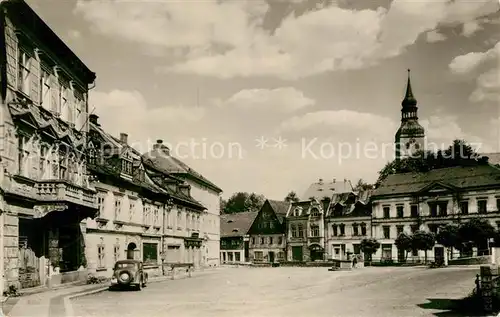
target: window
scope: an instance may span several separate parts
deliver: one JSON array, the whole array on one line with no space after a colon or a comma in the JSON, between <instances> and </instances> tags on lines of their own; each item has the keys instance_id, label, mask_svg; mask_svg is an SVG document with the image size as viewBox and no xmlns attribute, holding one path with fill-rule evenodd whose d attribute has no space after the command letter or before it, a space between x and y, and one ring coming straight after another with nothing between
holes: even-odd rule
<instances>
[{"instance_id":1,"label":"window","mask_svg":"<svg viewBox=\"0 0 500 317\"><path fill-rule=\"evenodd\" d=\"M345 234L345 226L344 224L340 224L339 229L340 227L340 236L344 236Z\"/></svg>"},{"instance_id":2,"label":"window","mask_svg":"<svg viewBox=\"0 0 500 317\"><path fill-rule=\"evenodd\" d=\"M105 268L105 248L104 244L99 244L98 247L98 262L97 267L100 268Z\"/></svg>"},{"instance_id":3,"label":"window","mask_svg":"<svg viewBox=\"0 0 500 317\"><path fill-rule=\"evenodd\" d=\"M283 237L278 237L278 244L281 245L283 244Z\"/></svg>"},{"instance_id":4,"label":"window","mask_svg":"<svg viewBox=\"0 0 500 317\"><path fill-rule=\"evenodd\" d=\"M121 199L118 197L116 197L115 204L114 215L115 213L115 219L119 219L119 217L121 209Z\"/></svg>"},{"instance_id":5,"label":"window","mask_svg":"<svg viewBox=\"0 0 500 317\"><path fill-rule=\"evenodd\" d=\"M496 201L496 205L497 211L500 211L500 198L497 198Z\"/></svg>"},{"instance_id":6,"label":"window","mask_svg":"<svg viewBox=\"0 0 500 317\"><path fill-rule=\"evenodd\" d=\"M468 201L464 201L460 202L460 210L461 214L468 214Z\"/></svg>"},{"instance_id":7,"label":"window","mask_svg":"<svg viewBox=\"0 0 500 317\"><path fill-rule=\"evenodd\" d=\"M240 262L241 260L241 256L240 252L235 252L235 260L236 262Z\"/></svg>"},{"instance_id":8,"label":"window","mask_svg":"<svg viewBox=\"0 0 500 317\"><path fill-rule=\"evenodd\" d=\"M18 159L19 169L19 174L23 176L29 177L30 166L29 165L30 152L28 151L27 146L24 141L25 141L25 138L21 136L18 140L18 151L19 155Z\"/></svg>"},{"instance_id":9,"label":"window","mask_svg":"<svg viewBox=\"0 0 500 317\"><path fill-rule=\"evenodd\" d=\"M436 217L438 214L438 207L436 203L429 203L430 215L432 217Z\"/></svg>"},{"instance_id":10,"label":"window","mask_svg":"<svg viewBox=\"0 0 500 317\"><path fill-rule=\"evenodd\" d=\"M152 263L157 261L158 245L157 243L143 243L143 261L147 263Z\"/></svg>"},{"instance_id":11,"label":"window","mask_svg":"<svg viewBox=\"0 0 500 317\"><path fill-rule=\"evenodd\" d=\"M298 224L298 236L299 238L303 238L304 236L304 228L302 224Z\"/></svg>"},{"instance_id":12,"label":"window","mask_svg":"<svg viewBox=\"0 0 500 317\"><path fill-rule=\"evenodd\" d=\"M133 174L133 170L132 166L133 166L132 162L128 161L129 160L122 159L121 164L121 172L128 175L132 175Z\"/></svg>"},{"instance_id":13,"label":"window","mask_svg":"<svg viewBox=\"0 0 500 317\"><path fill-rule=\"evenodd\" d=\"M404 206L397 206L397 217L399 218L403 218L404 216Z\"/></svg>"},{"instance_id":14,"label":"window","mask_svg":"<svg viewBox=\"0 0 500 317\"><path fill-rule=\"evenodd\" d=\"M190 219L189 215L186 213L185 219L186 229L190 228L190 223L189 219Z\"/></svg>"},{"instance_id":15,"label":"window","mask_svg":"<svg viewBox=\"0 0 500 317\"><path fill-rule=\"evenodd\" d=\"M444 217L442 216L447 216L447 208L448 202L441 202L438 204L439 208L439 216Z\"/></svg>"},{"instance_id":16,"label":"window","mask_svg":"<svg viewBox=\"0 0 500 317\"><path fill-rule=\"evenodd\" d=\"M70 117L69 96L69 90L67 86L67 83L64 83L60 82L60 104L61 114L63 115L62 119L68 122L70 122Z\"/></svg>"},{"instance_id":17,"label":"window","mask_svg":"<svg viewBox=\"0 0 500 317\"><path fill-rule=\"evenodd\" d=\"M319 231L319 226L315 225L312 225L311 228L311 236L314 237L318 237L320 236Z\"/></svg>"},{"instance_id":18,"label":"window","mask_svg":"<svg viewBox=\"0 0 500 317\"><path fill-rule=\"evenodd\" d=\"M419 227L418 225L412 225L410 226L412 234L418 231Z\"/></svg>"},{"instance_id":19,"label":"window","mask_svg":"<svg viewBox=\"0 0 500 317\"><path fill-rule=\"evenodd\" d=\"M48 110L51 110L51 82L50 75L47 71L43 70L41 71L40 82L40 102L43 107Z\"/></svg>"},{"instance_id":20,"label":"window","mask_svg":"<svg viewBox=\"0 0 500 317\"><path fill-rule=\"evenodd\" d=\"M228 252L228 260L229 262L233 262L233 252Z\"/></svg>"},{"instance_id":21,"label":"window","mask_svg":"<svg viewBox=\"0 0 500 317\"><path fill-rule=\"evenodd\" d=\"M255 237L252 237L252 244L255 245L256 243Z\"/></svg>"},{"instance_id":22,"label":"window","mask_svg":"<svg viewBox=\"0 0 500 317\"><path fill-rule=\"evenodd\" d=\"M68 177L68 172L67 174L68 166L68 156L64 153L60 153L59 158L59 179L67 179Z\"/></svg>"},{"instance_id":23,"label":"window","mask_svg":"<svg viewBox=\"0 0 500 317\"><path fill-rule=\"evenodd\" d=\"M265 240L264 237L261 237L260 240L260 244L263 245L265 244Z\"/></svg>"},{"instance_id":24,"label":"window","mask_svg":"<svg viewBox=\"0 0 500 317\"><path fill-rule=\"evenodd\" d=\"M383 207L383 210L384 218L390 218L390 207Z\"/></svg>"},{"instance_id":25,"label":"window","mask_svg":"<svg viewBox=\"0 0 500 317\"><path fill-rule=\"evenodd\" d=\"M105 198L102 196L100 194L97 198L98 202L99 218L100 217L104 216L104 206Z\"/></svg>"},{"instance_id":26,"label":"window","mask_svg":"<svg viewBox=\"0 0 500 317\"><path fill-rule=\"evenodd\" d=\"M367 224L363 223L361 225L361 234L362 236L366 236L367 234L367 230L366 225Z\"/></svg>"},{"instance_id":27,"label":"window","mask_svg":"<svg viewBox=\"0 0 500 317\"><path fill-rule=\"evenodd\" d=\"M320 215L320 213L318 209L317 208L313 208L311 211L311 216L315 217L319 217Z\"/></svg>"},{"instance_id":28,"label":"window","mask_svg":"<svg viewBox=\"0 0 500 317\"><path fill-rule=\"evenodd\" d=\"M177 228L180 229L181 229L181 226L182 216L180 211L178 211L177 214Z\"/></svg>"},{"instance_id":29,"label":"window","mask_svg":"<svg viewBox=\"0 0 500 317\"><path fill-rule=\"evenodd\" d=\"M273 243L273 237L269 237L269 244L272 245Z\"/></svg>"},{"instance_id":30,"label":"window","mask_svg":"<svg viewBox=\"0 0 500 317\"><path fill-rule=\"evenodd\" d=\"M224 253L226 252L222 253L223 258L223 262L226 262L226 253Z\"/></svg>"},{"instance_id":31,"label":"window","mask_svg":"<svg viewBox=\"0 0 500 317\"><path fill-rule=\"evenodd\" d=\"M117 243L114 247L114 262L118 261L120 258L120 245Z\"/></svg>"},{"instance_id":32,"label":"window","mask_svg":"<svg viewBox=\"0 0 500 317\"><path fill-rule=\"evenodd\" d=\"M333 231L333 236L338 236L338 226L334 224L332 227Z\"/></svg>"},{"instance_id":33,"label":"window","mask_svg":"<svg viewBox=\"0 0 500 317\"><path fill-rule=\"evenodd\" d=\"M399 225L395 228L397 228L397 236L398 236L404 232L404 226L400 225Z\"/></svg>"},{"instance_id":34,"label":"window","mask_svg":"<svg viewBox=\"0 0 500 317\"><path fill-rule=\"evenodd\" d=\"M129 203L129 220L132 221L133 219L133 217L135 209L135 202L131 201Z\"/></svg>"},{"instance_id":35,"label":"window","mask_svg":"<svg viewBox=\"0 0 500 317\"><path fill-rule=\"evenodd\" d=\"M418 217L418 205L411 205L411 217Z\"/></svg>"},{"instance_id":36,"label":"window","mask_svg":"<svg viewBox=\"0 0 500 317\"><path fill-rule=\"evenodd\" d=\"M263 259L263 252L261 251L255 251L254 253L254 257L256 261L262 261Z\"/></svg>"},{"instance_id":37,"label":"window","mask_svg":"<svg viewBox=\"0 0 500 317\"><path fill-rule=\"evenodd\" d=\"M434 233L435 234L437 233L438 229L438 225L434 224L429 224L428 227L430 232Z\"/></svg>"},{"instance_id":38,"label":"window","mask_svg":"<svg viewBox=\"0 0 500 317\"><path fill-rule=\"evenodd\" d=\"M383 231L384 239L390 239L390 227L388 226L383 226Z\"/></svg>"},{"instance_id":39,"label":"window","mask_svg":"<svg viewBox=\"0 0 500 317\"><path fill-rule=\"evenodd\" d=\"M353 224L353 236L358 236L359 234L359 229L357 224Z\"/></svg>"},{"instance_id":40,"label":"window","mask_svg":"<svg viewBox=\"0 0 500 317\"><path fill-rule=\"evenodd\" d=\"M478 200L477 203L478 213L482 213L481 214L487 213L487 201L485 200Z\"/></svg>"},{"instance_id":41,"label":"window","mask_svg":"<svg viewBox=\"0 0 500 317\"><path fill-rule=\"evenodd\" d=\"M30 72L32 59L26 52L20 49L18 52L18 90L29 96L30 94Z\"/></svg>"}]
</instances>

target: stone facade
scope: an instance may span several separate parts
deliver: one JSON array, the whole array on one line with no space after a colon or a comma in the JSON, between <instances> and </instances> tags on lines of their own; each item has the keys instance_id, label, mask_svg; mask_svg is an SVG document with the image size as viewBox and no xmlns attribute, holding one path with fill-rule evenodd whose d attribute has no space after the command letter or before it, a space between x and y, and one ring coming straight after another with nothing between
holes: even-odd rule
<instances>
[{"instance_id":1,"label":"stone facade","mask_svg":"<svg viewBox=\"0 0 500 317\"><path fill-rule=\"evenodd\" d=\"M2 67L4 71L0 74L2 115L0 119L2 173L1 177L3 212L1 216L2 229L3 259L1 266L5 279L0 287L4 289L9 285L26 288L65 280L64 276L85 267L83 228L80 223L82 219L94 216L97 210L95 191L89 184L86 166L86 154L84 150L87 138L88 86L93 84L96 76L61 41L24 1L1 1L0 6L2 53L5 57Z\"/></svg>"}]
</instances>

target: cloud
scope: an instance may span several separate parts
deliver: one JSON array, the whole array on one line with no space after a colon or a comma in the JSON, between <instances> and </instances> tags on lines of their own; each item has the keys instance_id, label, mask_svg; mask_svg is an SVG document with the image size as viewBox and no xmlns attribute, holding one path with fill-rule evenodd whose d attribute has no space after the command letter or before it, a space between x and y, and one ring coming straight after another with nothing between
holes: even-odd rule
<instances>
[{"instance_id":1,"label":"cloud","mask_svg":"<svg viewBox=\"0 0 500 317\"><path fill-rule=\"evenodd\" d=\"M239 1L208 1L188 3L172 2L148 2L86 1L78 0L75 11L91 23L94 31L145 45L152 52L151 46L178 52L179 47L185 49L184 54L162 67L161 71L195 74L224 78L258 76L272 76L287 79L295 79L328 71L354 69L377 63L382 59L398 55L415 42L421 34L435 29L441 25L469 23L468 29L476 18L496 10L499 4L494 0L471 2L438 0L432 1L416 1L394 0L388 9L380 8L373 10L351 10L334 6L325 6L297 16L292 14L286 16L275 30L263 29L264 18L270 9L265 0Z\"/></svg>"},{"instance_id":2,"label":"cloud","mask_svg":"<svg viewBox=\"0 0 500 317\"><path fill-rule=\"evenodd\" d=\"M476 87L470 96L469 101L476 103L492 103L497 105L500 101L500 64L499 60L500 56L500 42L497 42L495 46L484 52L474 52L455 57L452 61L449 66L452 72L462 74L470 73L476 71L480 65L487 65L488 70L485 71L478 76L476 80Z\"/></svg>"},{"instance_id":3,"label":"cloud","mask_svg":"<svg viewBox=\"0 0 500 317\"><path fill-rule=\"evenodd\" d=\"M129 134L131 141L140 143L144 145L164 136L176 136L188 132L185 127L187 125L194 125L203 119L206 113L205 109L198 107L187 107L179 105L169 106L165 106L157 108L149 108L145 99L141 93L137 91L113 90L108 92L90 91L89 104L95 106L95 112L99 117L100 123L106 131L115 136L122 132Z\"/></svg>"},{"instance_id":4,"label":"cloud","mask_svg":"<svg viewBox=\"0 0 500 317\"><path fill-rule=\"evenodd\" d=\"M447 37L441 33L440 33L436 30L432 30L426 34L426 38L427 42L432 43L443 41L447 39Z\"/></svg>"},{"instance_id":5,"label":"cloud","mask_svg":"<svg viewBox=\"0 0 500 317\"><path fill-rule=\"evenodd\" d=\"M239 109L271 112L275 111L282 112L293 112L308 107L314 106L315 100L308 98L300 91L292 87L282 87L284 88L268 89L245 89L238 92L233 95L225 101L219 101L218 105L222 107L235 108Z\"/></svg>"},{"instance_id":6,"label":"cloud","mask_svg":"<svg viewBox=\"0 0 500 317\"><path fill-rule=\"evenodd\" d=\"M494 68L480 75L477 79L477 83L476 88L471 95L470 98L471 101L476 103L485 102L491 102L499 104L500 102L500 69Z\"/></svg>"},{"instance_id":7,"label":"cloud","mask_svg":"<svg viewBox=\"0 0 500 317\"><path fill-rule=\"evenodd\" d=\"M484 52L471 52L464 55L457 56L450 62L449 67L452 72L457 73L467 73L472 71L476 69L480 64L485 63L491 61L497 61L500 55L500 42L497 42L495 46L488 50Z\"/></svg>"}]
</instances>

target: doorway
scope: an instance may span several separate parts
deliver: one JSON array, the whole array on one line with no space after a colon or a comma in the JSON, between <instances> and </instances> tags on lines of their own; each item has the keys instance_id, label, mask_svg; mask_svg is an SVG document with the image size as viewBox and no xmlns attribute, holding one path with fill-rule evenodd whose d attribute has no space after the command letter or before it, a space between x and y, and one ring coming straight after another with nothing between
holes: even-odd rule
<instances>
[{"instance_id":1,"label":"doorway","mask_svg":"<svg viewBox=\"0 0 500 317\"><path fill-rule=\"evenodd\" d=\"M435 247L434 250L434 261L437 263L444 263L445 257L445 252L444 247Z\"/></svg>"},{"instance_id":2,"label":"doorway","mask_svg":"<svg viewBox=\"0 0 500 317\"><path fill-rule=\"evenodd\" d=\"M133 243L129 243L127 247L127 259L135 259L135 251L137 248L136 244L132 242Z\"/></svg>"},{"instance_id":3,"label":"doorway","mask_svg":"<svg viewBox=\"0 0 500 317\"><path fill-rule=\"evenodd\" d=\"M269 261L270 263L274 263L275 259L275 253L271 251L270 253L269 251Z\"/></svg>"}]
</instances>

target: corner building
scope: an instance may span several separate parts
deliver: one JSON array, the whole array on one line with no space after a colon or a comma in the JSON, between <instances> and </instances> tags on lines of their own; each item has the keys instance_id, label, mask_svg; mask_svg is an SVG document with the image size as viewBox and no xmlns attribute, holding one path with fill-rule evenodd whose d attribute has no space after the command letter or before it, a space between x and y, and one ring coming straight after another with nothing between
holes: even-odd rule
<instances>
[{"instance_id":1,"label":"corner building","mask_svg":"<svg viewBox=\"0 0 500 317\"><path fill-rule=\"evenodd\" d=\"M0 76L1 113L0 120L0 151L2 167L0 176L2 191L1 198L2 212L0 219L3 259L0 264L5 279L0 286L4 289L11 285L21 288L59 284L79 277L86 265L84 239L85 228L82 219L95 217L97 210L95 189L90 186L86 166L86 150L88 126L88 96L89 86L94 84L96 76L63 42L23 0L9 0L0 2L0 51L2 64Z\"/></svg>"}]
</instances>

